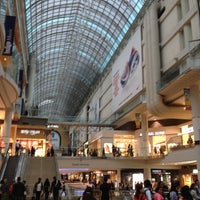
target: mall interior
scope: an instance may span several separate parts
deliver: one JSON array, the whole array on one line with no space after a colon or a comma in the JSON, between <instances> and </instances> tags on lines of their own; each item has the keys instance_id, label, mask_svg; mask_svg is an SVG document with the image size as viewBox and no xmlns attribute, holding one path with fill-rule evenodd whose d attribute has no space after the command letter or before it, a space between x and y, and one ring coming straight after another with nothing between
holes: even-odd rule
<instances>
[{"instance_id":1,"label":"mall interior","mask_svg":"<svg viewBox=\"0 0 200 200\"><path fill-rule=\"evenodd\" d=\"M45 0L41 1L33 0L1 0L0 6L0 120L1 180L4 176L9 165L15 165L13 177L20 176L26 179L31 186L38 176L52 179L53 175L68 183L99 182L106 176L119 188L121 183L128 185L134 190L136 183L148 179L155 183L159 181L165 181L170 187L171 181L178 179L182 185L191 185L196 179L200 178L200 75L200 0L74 0ZM16 148L17 140L20 144L20 155L16 156ZM47 154L52 147L54 151L54 156ZM31 148L35 149L34 156L29 155Z\"/></svg>"}]
</instances>

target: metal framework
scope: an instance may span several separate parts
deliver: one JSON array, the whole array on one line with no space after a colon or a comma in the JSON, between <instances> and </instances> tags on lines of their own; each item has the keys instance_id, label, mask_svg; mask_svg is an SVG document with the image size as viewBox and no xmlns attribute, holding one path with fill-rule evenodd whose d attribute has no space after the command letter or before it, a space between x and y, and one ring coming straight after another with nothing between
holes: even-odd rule
<instances>
[{"instance_id":1,"label":"metal framework","mask_svg":"<svg viewBox=\"0 0 200 200\"><path fill-rule=\"evenodd\" d=\"M34 93L34 104L38 109L40 116L46 116L51 119L54 118L64 118L68 116L75 116L84 99L89 93L96 80L100 77L103 71L116 51L127 32L130 28L146 1L147 0L25 0L26 10L26 17L29 49L30 56L33 52L36 57L36 71Z\"/></svg>"}]
</instances>

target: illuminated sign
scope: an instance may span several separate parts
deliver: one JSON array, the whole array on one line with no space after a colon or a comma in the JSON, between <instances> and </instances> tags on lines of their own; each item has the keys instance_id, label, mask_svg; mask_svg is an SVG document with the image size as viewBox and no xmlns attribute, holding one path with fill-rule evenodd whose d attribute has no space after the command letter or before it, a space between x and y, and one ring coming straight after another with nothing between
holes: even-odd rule
<instances>
[{"instance_id":1,"label":"illuminated sign","mask_svg":"<svg viewBox=\"0 0 200 200\"><path fill-rule=\"evenodd\" d=\"M40 130L26 130L24 129L20 131L21 134L30 135L35 135L40 134Z\"/></svg>"},{"instance_id":2,"label":"illuminated sign","mask_svg":"<svg viewBox=\"0 0 200 200\"><path fill-rule=\"evenodd\" d=\"M151 136L165 135L165 132L163 131L158 131L156 132L149 132L148 135Z\"/></svg>"},{"instance_id":3,"label":"illuminated sign","mask_svg":"<svg viewBox=\"0 0 200 200\"><path fill-rule=\"evenodd\" d=\"M53 125L49 125L46 127L51 128L59 128L59 126L57 125L55 125L51 124Z\"/></svg>"}]
</instances>

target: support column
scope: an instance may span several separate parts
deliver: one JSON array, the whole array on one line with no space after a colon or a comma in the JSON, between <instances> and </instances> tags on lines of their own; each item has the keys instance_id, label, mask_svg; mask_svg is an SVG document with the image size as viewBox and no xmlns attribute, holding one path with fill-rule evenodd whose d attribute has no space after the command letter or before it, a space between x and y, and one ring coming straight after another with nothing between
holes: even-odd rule
<instances>
[{"instance_id":1,"label":"support column","mask_svg":"<svg viewBox=\"0 0 200 200\"><path fill-rule=\"evenodd\" d=\"M200 152L200 102L199 87L196 85L194 85L190 87L191 100L192 114L192 120L194 132L195 148L195 152L197 163L198 175L198 179L200 179L200 156L199 158Z\"/></svg>"},{"instance_id":2,"label":"support column","mask_svg":"<svg viewBox=\"0 0 200 200\"><path fill-rule=\"evenodd\" d=\"M119 183L121 183L121 170L119 169L117 169L117 187L119 187Z\"/></svg>"},{"instance_id":3,"label":"support column","mask_svg":"<svg viewBox=\"0 0 200 200\"><path fill-rule=\"evenodd\" d=\"M145 168L144 169L144 180L149 179L151 182L151 168L147 168L149 167Z\"/></svg>"},{"instance_id":4,"label":"support column","mask_svg":"<svg viewBox=\"0 0 200 200\"><path fill-rule=\"evenodd\" d=\"M142 113L141 116L141 124L142 140L142 149L143 155L141 156L148 156L149 150L149 143L148 128L148 122L146 114Z\"/></svg>"},{"instance_id":5,"label":"support column","mask_svg":"<svg viewBox=\"0 0 200 200\"><path fill-rule=\"evenodd\" d=\"M15 155L16 154L15 150L16 151L15 147L16 147L17 133L17 125L15 125L14 128L15 128L14 131L13 142L12 151L12 155Z\"/></svg>"},{"instance_id":6,"label":"support column","mask_svg":"<svg viewBox=\"0 0 200 200\"><path fill-rule=\"evenodd\" d=\"M28 90L27 105L26 103L27 107L27 110L30 112L30 111L32 112L31 110L33 98L33 94L34 80L36 67L36 63L35 54L32 54L31 57L30 67L30 71L28 75L29 84L28 85ZM30 114L32 113L28 113Z\"/></svg>"},{"instance_id":7,"label":"support column","mask_svg":"<svg viewBox=\"0 0 200 200\"><path fill-rule=\"evenodd\" d=\"M6 152L9 147L10 134L12 121L12 115L13 109L11 108L6 108L5 111L5 116L3 128L2 135L2 139L5 145L5 151L6 149Z\"/></svg>"}]
</instances>

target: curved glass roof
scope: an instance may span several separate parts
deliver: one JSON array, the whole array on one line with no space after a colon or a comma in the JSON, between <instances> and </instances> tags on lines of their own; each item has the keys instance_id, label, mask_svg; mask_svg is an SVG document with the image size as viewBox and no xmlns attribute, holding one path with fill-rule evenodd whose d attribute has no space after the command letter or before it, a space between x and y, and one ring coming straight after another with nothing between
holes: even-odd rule
<instances>
[{"instance_id":1,"label":"curved glass roof","mask_svg":"<svg viewBox=\"0 0 200 200\"><path fill-rule=\"evenodd\" d=\"M30 54L34 53L36 57L36 71L34 91L34 98L33 103L38 109L39 115L54 119L59 118L59 119L71 116L75 116L84 100L88 95L92 87L105 68L138 14L147 0L39 0L25 0L29 51Z\"/></svg>"}]
</instances>

